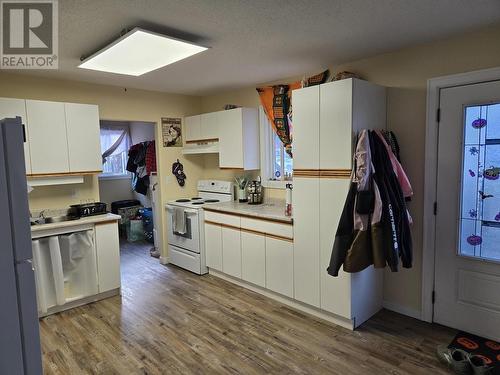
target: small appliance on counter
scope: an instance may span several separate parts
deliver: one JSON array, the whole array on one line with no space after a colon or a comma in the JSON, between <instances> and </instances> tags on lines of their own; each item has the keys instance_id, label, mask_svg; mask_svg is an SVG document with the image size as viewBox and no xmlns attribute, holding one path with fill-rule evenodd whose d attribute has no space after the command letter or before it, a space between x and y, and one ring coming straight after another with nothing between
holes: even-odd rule
<instances>
[{"instance_id":1,"label":"small appliance on counter","mask_svg":"<svg viewBox=\"0 0 500 375\"><path fill-rule=\"evenodd\" d=\"M106 203L96 202L94 203L89 203L73 205L70 206L70 216L83 217L105 214L107 206Z\"/></svg>"},{"instance_id":2,"label":"small appliance on counter","mask_svg":"<svg viewBox=\"0 0 500 375\"><path fill-rule=\"evenodd\" d=\"M261 204L263 201L263 194L261 181L259 176L259 180L255 180L248 183L247 191L248 195L247 197L248 201L248 204Z\"/></svg>"}]
</instances>

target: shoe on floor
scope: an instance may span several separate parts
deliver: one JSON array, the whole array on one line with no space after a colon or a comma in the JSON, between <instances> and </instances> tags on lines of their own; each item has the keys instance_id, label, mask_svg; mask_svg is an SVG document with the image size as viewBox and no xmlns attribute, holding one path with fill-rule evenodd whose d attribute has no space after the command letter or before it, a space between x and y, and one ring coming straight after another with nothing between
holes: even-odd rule
<instances>
[{"instance_id":1,"label":"shoe on floor","mask_svg":"<svg viewBox=\"0 0 500 375\"><path fill-rule=\"evenodd\" d=\"M482 356L474 355L470 354L472 355L469 355L469 362L473 371L473 375L484 375L491 374L492 370L492 367L488 365L486 361Z\"/></svg>"},{"instance_id":2,"label":"shoe on floor","mask_svg":"<svg viewBox=\"0 0 500 375\"><path fill-rule=\"evenodd\" d=\"M437 347L437 355L440 361L450 369L459 375L468 375L473 374L472 366L469 361L469 357L468 353L460 349L449 348L446 346L442 345Z\"/></svg>"}]
</instances>

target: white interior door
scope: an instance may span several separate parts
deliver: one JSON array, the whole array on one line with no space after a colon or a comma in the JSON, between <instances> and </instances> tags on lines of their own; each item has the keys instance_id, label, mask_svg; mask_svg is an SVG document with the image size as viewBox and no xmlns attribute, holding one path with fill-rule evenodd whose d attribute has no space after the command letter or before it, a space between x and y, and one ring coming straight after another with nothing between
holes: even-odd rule
<instances>
[{"instance_id":1,"label":"white interior door","mask_svg":"<svg viewBox=\"0 0 500 375\"><path fill-rule=\"evenodd\" d=\"M444 325L489 338L500 340L500 81L442 89L440 96L441 119L439 126L437 206L434 321Z\"/></svg>"}]
</instances>

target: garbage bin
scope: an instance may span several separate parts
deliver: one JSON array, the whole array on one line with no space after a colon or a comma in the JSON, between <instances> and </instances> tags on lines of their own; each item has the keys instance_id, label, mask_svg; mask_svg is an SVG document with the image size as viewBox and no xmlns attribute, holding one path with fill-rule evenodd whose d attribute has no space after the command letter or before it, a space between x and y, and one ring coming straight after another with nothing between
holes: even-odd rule
<instances>
[{"instance_id":1,"label":"garbage bin","mask_svg":"<svg viewBox=\"0 0 500 375\"><path fill-rule=\"evenodd\" d=\"M143 222L144 234L146 240L150 243L154 243L154 220L152 208L144 208L139 211L142 217Z\"/></svg>"}]
</instances>

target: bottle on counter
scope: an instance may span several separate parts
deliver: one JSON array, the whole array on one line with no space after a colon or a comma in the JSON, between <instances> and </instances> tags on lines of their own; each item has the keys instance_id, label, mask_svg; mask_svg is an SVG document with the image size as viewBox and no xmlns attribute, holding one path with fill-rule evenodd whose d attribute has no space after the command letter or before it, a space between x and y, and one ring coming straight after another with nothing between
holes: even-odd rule
<instances>
[{"instance_id":1,"label":"bottle on counter","mask_svg":"<svg viewBox=\"0 0 500 375\"><path fill-rule=\"evenodd\" d=\"M286 187L286 194L285 211L285 215L288 216L292 216L292 191L293 187L291 183L287 183L285 187Z\"/></svg>"}]
</instances>

